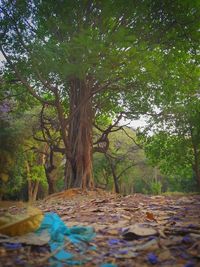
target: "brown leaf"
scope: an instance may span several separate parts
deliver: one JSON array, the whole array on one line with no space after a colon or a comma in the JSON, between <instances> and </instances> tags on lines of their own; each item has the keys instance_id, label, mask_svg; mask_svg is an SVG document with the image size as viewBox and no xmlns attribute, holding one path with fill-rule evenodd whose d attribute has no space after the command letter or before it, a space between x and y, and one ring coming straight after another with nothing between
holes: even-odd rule
<instances>
[{"instance_id":1,"label":"brown leaf","mask_svg":"<svg viewBox=\"0 0 200 267\"><path fill-rule=\"evenodd\" d=\"M132 248L136 251L150 251L157 250L159 247L158 242L154 239L151 240L147 242L144 242L144 244L140 244L133 247L135 248Z\"/></svg>"},{"instance_id":2,"label":"brown leaf","mask_svg":"<svg viewBox=\"0 0 200 267\"><path fill-rule=\"evenodd\" d=\"M136 258L138 255L139 254L133 251L128 251L125 255L125 252L123 255L123 249L121 254L119 253L114 254L113 256L118 259L127 259Z\"/></svg>"},{"instance_id":3,"label":"brown leaf","mask_svg":"<svg viewBox=\"0 0 200 267\"><path fill-rule=\"evenodd\" d=\"M115 235L118 236L119 235L119 231L116 229L111 229L106 232L110 235L114 235L113 236Z\"/></svg>"},{"instance_id":4,"label":"brown leaf","mask_svg":"<svg viewBox=\"0 0 200 267\"><path fill-rule=\"evenodd\" d=\"M154 221L157 221L154 216L153 213L149 212L146 212L146 215L147 219Z\"/></svg>"},{"instance_id":5,"label":"brown leaf","mask_svg":"<svg viewBox=\"0 0 200 267\"><path fill-rule=\"evenodd\" d=\"M161 252L158 256L160 261L163 261L172 259L173 257L171 254L169 249L165 249L165 250Z\"/></svg>"}]
</instances>

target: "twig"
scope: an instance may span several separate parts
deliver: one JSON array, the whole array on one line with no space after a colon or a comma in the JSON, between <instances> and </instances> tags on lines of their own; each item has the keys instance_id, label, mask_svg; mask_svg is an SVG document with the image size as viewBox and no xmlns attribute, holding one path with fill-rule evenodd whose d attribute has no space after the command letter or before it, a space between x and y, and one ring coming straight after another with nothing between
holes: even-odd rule
<instances>
[{"instance_id":1,"label":"twig","mask_svg":"<svg viewBox=\"0 0 200 267\"><path fill-rule=\"evenodd\" d=\"M175 228L165 228L164 231L165 233L170 234L181 234L192 233L199 234L200 236L200 231L195 229L187 228L189 229L185 228L177 228L179 229Z\"/></svg>"}]
</instances>

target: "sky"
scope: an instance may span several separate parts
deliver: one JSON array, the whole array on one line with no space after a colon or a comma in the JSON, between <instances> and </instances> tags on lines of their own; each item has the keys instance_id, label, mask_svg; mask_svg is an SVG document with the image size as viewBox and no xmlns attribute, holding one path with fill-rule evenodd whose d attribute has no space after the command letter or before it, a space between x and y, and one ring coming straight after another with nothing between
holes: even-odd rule
<instances>
[{"instance_id":1,"label":"sky","mask_svg":"<svg viewBox=\"0 0 200 267\"><path fill-rule=\"evenodd\" d=\"M137 120L125 120L123 119L120 121L120 125L124 125L129 124L126 126L128 126L134 129L135 130L139 127L143 127L147 125L147 124L144 117L141 118Z\"/></svg>"},{"instance_id":2,"label":"sky","mask_svg":"<svg viewBox=\"0 0 200 267\"><path fill-rule=\"evenodd\" d=\"M2 62L4 59L4 58L1 52L0 53L0 66L2 66Z\"/></svg>"}]
</instances>

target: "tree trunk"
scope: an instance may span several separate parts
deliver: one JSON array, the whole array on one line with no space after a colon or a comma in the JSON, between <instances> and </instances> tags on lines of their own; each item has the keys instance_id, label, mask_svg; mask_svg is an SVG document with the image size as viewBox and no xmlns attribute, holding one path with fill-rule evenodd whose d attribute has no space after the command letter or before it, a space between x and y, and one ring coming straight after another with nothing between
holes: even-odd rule
<instances>
[{"instance_id":1,"label":"tree trunk","mask_svg":"<svg viewBox=\"0 0 200 267\"><path fill-rule=\"evenodd\" d=\"M193 149L194 156L193 171L195 172L196 180L200 191L200 159L199 142L197 141L198 139L194 134L192 126L190 126L191 137Z\"/></svg>"},{"instance_id":2,"label":"tree trunk","mask_svg":"<svg viewBox=\"0 0 200 267\"><path fill-rule=\"evenodd\" d=\"M46 159L45 166L44 164L45 170L45 172L48 184L48 193L49 195L55 193L56 190L55 185L55 174L56 166L54 166L54 153L52 149L51 148L50 146L50 151L48 157Z\"/></svg>"},{"instance_id":3,"label":"tree trunk","mask_svg":"<svg viewBox=\"0 0 200 267\"><path fill-rule=\"evenodd\" d=\"M116 167L113 162L111 158L109 158L105 153L105 155L108 160L111 170L113 178L114 183L114 187L115 193L120 193L120 190L118 182L119 178L120 177L116 175L115 167L116 169Z\"/></svg>"},{"instance_id":4,"label":"tree trunk","mask_svg":"<svg viewBox=\"0 0 200 267\"><path fill-rule=\"evenodd\" d=\"M70 109L69 116L71 116L71 119L69 123L68 134L68 142L70 154L69 163L70 163L69 176L69 187L81 187L84 189L89 188L93 188L94 185L92 171L92 122L93 116L91 96L91 90L85 81L78 79L71 80L70 97Z\"/></svg>"},{"instance_id":5,"label":"tree trunk","mask_svg":"<svg viewBox=\"0 0 200 267\"><path fill-rule=\"evenodd\" d=\"M38 190L39 188L39 183L41 182L37 181L31 181L31 179L28 179L28 198L29 202L33 202L36 201L37 197Z\"/></svg>"},{"instance_id":6,"label":"tree trunk","mask_svg":"<svg viewBox=\"0 0 200 267\"><path fill-rule=\"evenodd\" d=\"M52 169L48 168L46 169L45 167L45 171L48 184L48 193L49 195L55 193L56 191L55 183L55 179L52 174L52 172L55 168Z\"/></svg>"},{"instance_id":7,"label":"tree trunk","mask_svg":"<svg viewBox=\"0 0 200 267\"><path fill-rule=\"evenodd\" d=\"M115 172L115 167L111 161L111 168L114 182L115 192L116 193L120 193L120 191L118 181L118 177Z\"/></svg>"},{"instance_id":8,"label":"tree trunk","mask_svg":"<svg viewBox=\"0 0 200 267\"><path fill-rule=\"evenodd\" d=\"M30 167L28 161L26 161L27 178L28 184L28 201L31 202L35 201L36 200L39 186L39 184L41 182L37 181L32 181L31 178Z\"/></svg>"},{"instance_id":9,"label":"tree trunk","mask_svg":"<svg viewBox=\"0 0 200 267\"><path fill-rule=\"evenodd\" d=\"M26 162L26 171L27 175L28 189L28 201L31 202L33 201L33 187L31 179L30 170L29 162L27 160Z\"/></svg>"},{"instance_id":10,"label":"tree trunk","mask_svg":"<svg viewBox=\"0 0 200 267\"><path fill-rule=\"evenodd\" d=\"M34 183L33 181L33 188L32 197L32 201L36 201L39 187L39 183L41 183L39 181L35 181Z\"/></svg>"},{"instance_id":11,"label":"tree trunk","mask_svg":"<svg viewBox=\"0 0 200 267\"><path fill-rule=\"evenodd\" d=\"M194 145L193 144L194 156L194 160L193 169L195 173L196 178L199 189L200 189L200 162L198 150L196 146Z\"/></svg>"}]
</instances>

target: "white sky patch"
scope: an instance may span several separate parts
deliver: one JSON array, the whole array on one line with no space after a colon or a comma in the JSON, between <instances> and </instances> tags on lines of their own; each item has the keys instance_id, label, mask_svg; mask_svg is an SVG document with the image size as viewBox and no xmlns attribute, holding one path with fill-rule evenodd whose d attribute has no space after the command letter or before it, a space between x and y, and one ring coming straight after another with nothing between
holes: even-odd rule
<instances>
[{"instance_id":1,"label":"white sky patch","mask_svg":"<svg viewBox=\"0 0 200 267\"><path fill-rule=\"evenodd\" d=\"M3 62L5 59L1 51L0 54L0 68L3 64Z\"/></svg>"},{"instance_id":2,"label":"white sky patch","mask_svg":"<svg viewBox=\"0 0 200 267\"><path fill-rule=\"evenodd\" d=\"M135 131L138 127L139 128L147 126L147 124L145 116L142 116L140 119L136 120L128 120L122 119L119 124L122 125L124 125L129 124L126 126L132 127Z\"/></svg>"}]
</instances>

